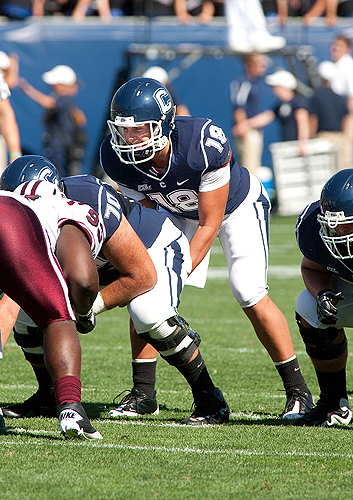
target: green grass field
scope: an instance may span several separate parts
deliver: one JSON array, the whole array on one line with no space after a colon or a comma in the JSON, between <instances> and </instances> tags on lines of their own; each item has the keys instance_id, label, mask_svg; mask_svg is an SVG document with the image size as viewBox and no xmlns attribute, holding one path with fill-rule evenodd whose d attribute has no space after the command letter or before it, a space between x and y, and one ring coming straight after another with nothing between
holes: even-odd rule
<instances>
[{"instance_id":1,"label":"green grass field","mask_svg":"<svg viewBox=\"0 0 353 500\"><path fill-rule=\"evenodd\" d=\"M211 258L211 275L204 290L187 287L183 292L179 311L202 336L201 350L215 384L221 388L231 408L230 422L226 425L195 428L181 426L177 423L191 412L192 397L187 385L178 372L159 358L157 369L157 395L161 410L159 416L130 420L114 421L106 418L114 397L123 390L131 388L131 360L128 331L128 315L124 308L99 315L95 331L81 338L83 357L82 367L83 403L95 426L105 438L99 442L65 441L59 433L57 419L7 419L8 432L0 436L0 492L2 500L57 500L160 499L173 500L280 499L351 500L353 493L353 427L329 428L295 428L277 416L283 411L286 400L281 381L270 358L257 339L249 322L232 297L227 279L223 277L225 261L217 240ZM270 295L287 317L301 368L316 401L318 394L318 387L312 365L306 353L294 320L295 301L303 286L299 271L301 257L294 238L295 218L273 217L271 224L271 246L269 279ZM11 337L1 360L0 406L22 401L36 391L35 379L20 350ZM353 390L353 379L349 360L347 377L349 393Z\"/></svg>"}]
</instances>

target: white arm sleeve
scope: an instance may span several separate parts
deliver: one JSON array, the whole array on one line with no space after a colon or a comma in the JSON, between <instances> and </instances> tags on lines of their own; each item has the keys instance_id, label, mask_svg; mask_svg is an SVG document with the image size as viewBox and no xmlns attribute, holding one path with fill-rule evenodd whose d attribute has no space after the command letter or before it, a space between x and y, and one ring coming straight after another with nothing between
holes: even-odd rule
<instances>
[{"instance_id":1,"label":"white arm sleeve","mask_svg":"<svg viewBox=\"0 0 353 500\"><path fill-rule=\"evenodd\" d=\"M119 188L124 195L136 201L140 201L148 197L139 192L130 188L128 188L124 186L118 185Z\"/></svg>"},{"instance_id":2,"label":"white arm sleeve","mask_svg":"<svg viewBox=\"0 0 353 500\"><path fill-rule=\"evenodd\" d=\"M202 177L199 189L199 192L206 192L210 191L215 190L225 185L230 179L230 166L229 165L210 172L206 172Z\"/></svg>"}]
</instances>

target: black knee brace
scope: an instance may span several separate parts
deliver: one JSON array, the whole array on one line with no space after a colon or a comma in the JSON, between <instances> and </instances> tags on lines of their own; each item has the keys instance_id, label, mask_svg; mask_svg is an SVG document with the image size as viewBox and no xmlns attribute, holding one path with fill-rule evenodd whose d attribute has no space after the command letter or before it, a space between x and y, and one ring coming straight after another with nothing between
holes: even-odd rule
<instances>
[{"instance_id":1,"label":"black knee brace","mask_svg":"<svg viewBox=\"0 0 353 500\"><path fill-rule=\"evenodd\" d=\"M347 348L347 339L345 334L343 341L338 344L333 344L333 342L336 338L340 330L332 326L325 329L320 329L311 327L309 328L303 326L301 319L298 313L296 313L296 320L308 354L312 358L320 360L328 360L337 359Z\"/></svg>"},{"instance_id":2,"label":"black knee brace","mask_svg":"<svg viewBox=\"0 0 353 500\"><path fill-rule=\"evenodd\" d=\"M25 357L28 362L35 364L44 364L44 354L38 354L25 350L28 349L35 348L43 346L43 331L36 327L32 327L28 326L27 329L28 334L21 334L16 332L15 328L13 329L14 333L14 338L17 344L21 347Z\"/></svg>"},{"instance_id":3,"label":"black knee brace","mask_svg":"<svg viewBox=\"0 0 353 500\"><path fill-rule=\"evenodd\" d=\"M152 339L147 331L138 335L152 345L171 366L179 366L188 363L199 345L201 341L199 334L191 329L187 322L178 315L168 318L167 323L171 326L176 326L174 332L167 337L160 339ZM185 339L191 339L187 346L174 353L173 352L181 343ZM171 350L171 354L165 355L164 353Z\"/></svg>"}]
</instances>

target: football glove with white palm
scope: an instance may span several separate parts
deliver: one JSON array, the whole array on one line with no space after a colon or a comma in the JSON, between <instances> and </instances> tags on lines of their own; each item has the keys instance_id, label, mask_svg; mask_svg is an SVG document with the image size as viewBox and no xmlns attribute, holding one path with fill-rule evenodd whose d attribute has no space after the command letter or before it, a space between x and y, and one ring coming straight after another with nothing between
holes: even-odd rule
<instances>
[{"instance_id":1,"label":"football glove with white palm","mask_svg":"<svg viewBox=\"0 0 353 500\"><path fill-rule=\"evenodd\" d=\"M344 297L341 291L334 291L326 289L318 293L317 298L317 312L318 318L321 323L325 325L335 325L338 320L338 310L336 306L341 300L344 300Z\"/></svg>"}]
</instances>

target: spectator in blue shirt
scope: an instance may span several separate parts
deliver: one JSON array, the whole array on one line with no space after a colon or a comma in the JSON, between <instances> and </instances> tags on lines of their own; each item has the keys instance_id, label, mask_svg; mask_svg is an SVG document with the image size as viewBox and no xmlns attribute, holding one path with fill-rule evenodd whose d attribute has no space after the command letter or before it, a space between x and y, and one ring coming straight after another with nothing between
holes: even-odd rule
<instances>
[{"instance_id":1,"label":"spectator in blue shirt","mask_svg":"<svg viewBox=\"0 0 353 500\"><path fill-rule=\"evenodd\" d=\"M324 139L337 145L338 153L338 159L337 166L338 170L351 168L352 164L352 159L350 155L350 148L345 147L349 140L349 136L347 138L349 113L346 96L338 95L332 90L330 82L335 75L336 67L332 61L323 61L318 66L318 71L322 81L322 85L315 92L309 104L310 122L310 136Z\"/></svg>"},{"instance_id":2,"label":"spectator in blue shirt","mask_svg":"<svg viewBox=\"0 0 353 500\"><path fill-rule=\"evenodd\" d=\"M233 80L230 85L230 97L234 108L233 117L236 125L241 123L245 120L254 116L261 112L261 105L262 95L260 83L267 69L267 64L266 55L259 53L255 53L245 56L244 61L245 74L236 80ZM249 128L245 134L240 136L235 136L235 150L238 154L239 163L247 168L252 173L256 175L261 164L263 148L263 133L261 128Z\"/></svg>"},{"instance_id":3,"label":"spectator in blue shirt","mask_svg":"<svg viewBox=\"0 0 353 500\"><path fill-rule=\"evenodd\" d=\"M291 141L298 140L299 151L301 155L305 155L306 151L307 141L309 137L309 114L304 100L294 92L297 86L297 81L293 74L284 70L280 70L266 77L264 82L273 87L274 94L278 97L279 101L272 110L267 110L244 121L233 129L235 135L244 136L250 128L261 128L273 122L277 117L280 122L281 128L281 141Z\"/></svg>"}]
</instances>

